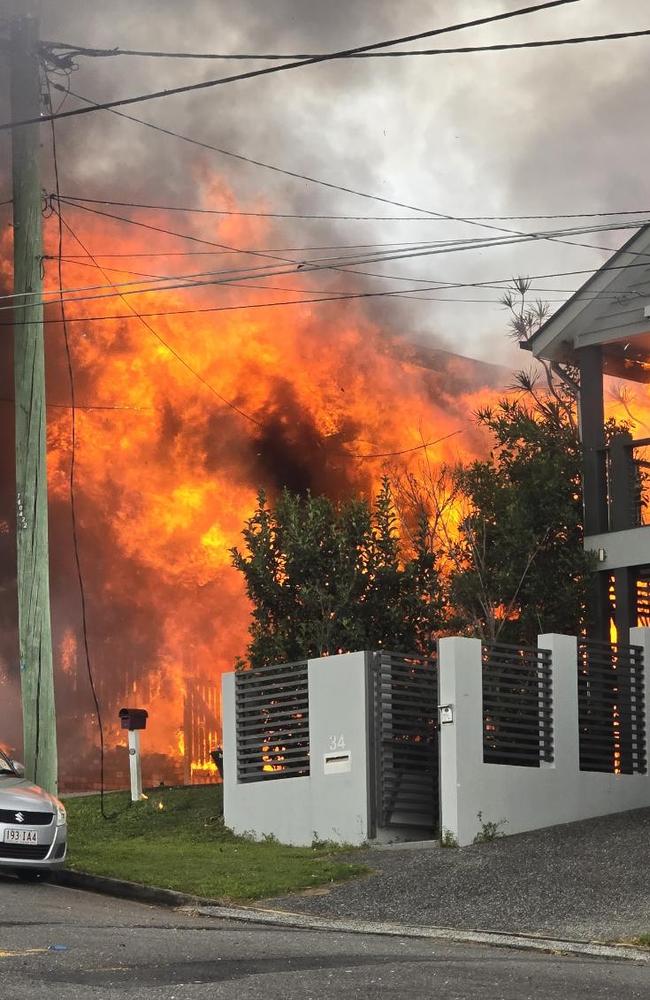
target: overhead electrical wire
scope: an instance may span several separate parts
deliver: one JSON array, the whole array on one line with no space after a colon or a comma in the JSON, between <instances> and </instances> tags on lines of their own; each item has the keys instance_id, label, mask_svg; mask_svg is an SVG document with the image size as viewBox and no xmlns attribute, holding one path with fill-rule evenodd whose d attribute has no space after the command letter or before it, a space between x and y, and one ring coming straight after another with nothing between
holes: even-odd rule
<instances>
[{"instance_id":1,"label":"overhead electrical wire","mask_svg":"<svg viewBox=\"0 0 650 1000\"><path fill-rule=\"evenodd\" d=\"M500 283L512 282L512 275L499 279L492 279L481 282L462 282L443 284L436 282L429 287L418 287L411 290L406 289L374 293L358 293L347 295L349 299L380 297L395 297L407 295L411 291L441 291L453 288L476 288L496 286ZM140 315L163 317L177 315L188 315L249 308L245 305L230 307L210 307L180 310L163 310L157 313ZM137 313L126 314L68 317L67 322L97 322L129 319ZM594 275L594 268L558 272L528 276L533 280L559 277L585 275ZM623 271L641 268L648 268L648 262L617 265L608 265L609 271ZM306 304L317 300L300 300L286 302L255 304L257 308L271 306ZM19 327L27 324L23 321L17 320L13 322L0 322L0 327ZM44 324L60 324L60 319L51 318L42 320ZM330 296L317 301L334 301L340 296ZM503 292L512 288L502 287ZM98 270L103 270L99 264ZM642 294L636 291L636 295Z\"/></svg>"},{"instance_id":2,"label":"overhead electrical wire","mask_svg":"<svg viewBox=\"0 0 650 1000\"><path fill-rule=\"evenodd\" d=\"M126 216L108 212L90 205L79 203L71 198L62 196L60 200L63 204L116 221L122 222L165 235L189 240L218 248L223 254L236 253L268 257L285 252L302 252L332 249L354 249L374 247L415 246L419 244L428 245L460 241L458 239L450 240L409 240L378 243L368 243L278 247L260 248L237 247L230 244L224 244L190 234L180 232Z\"/></svg>"},{"instance_id":3,"label":"overhead electrical wire","mask_svg":"<svg viewBox=\"0 0 650 1000\"><path fill-rule=\"evenodd\" d=\"M294 288L286 286L252 285L247 283L229 283L228 287L236 287L256 289L270 291L280 291L313 294L323 290L317 289ZM156 273L136 271L131 269L112 267L104 265L104 270L139 277L163 280L167 276ZM574 294L581 289L545 288L531 285L528 291L537 292L550 292L558 294L564 293L569 295ZM63 256L62 260L75 266L91 267L95 269L96 265L91 261L77 257ZM499 300L491 299L479 300L457 299L447 299L443 300L436 298L422 297L421 301L447 301L493 303ZM512 289L511 278L507 284L484 284L480 286L503 292ZM439 290L457 287L455 283L449 283L440 279ZM611 292L597 293L599 297L619 297L619 293ZM405 292L403 296L416 300L417 296ZM412 279L431 284L434 279ZM392 280L409 280L396 276L390 276ZM462 287L475 287L470 283L463 283ZM401 293L397 290L394 297L399 297ZM565 301L562 299L545 301ZM191 277L188 274L181 277Z\"/></svg>"},{"instance_id":4,"label":"overhead electrical wire","mask_svg":"<svg viewBox=\"0 0 650 1000\"><path fill-rule=\"evenodd\" d=\"M140 319L158 318L185 315L195 315L281 307L318 304L330 302L352 300L402 297L409 292L405 289L397 291L360 292L320 296L307 299L295 299L258 303L245 303L241 304L143 312L133 313ZM131 318L130 314L107 314L105 315L70 317L67 322L97 322L122 320ZM412 289L417 292L428 291L436 292L442 290L438 284L428 287ZM124 301L129 292L122 293L116 295ZM61 321L54 319L47 319L44 323L56 323ZM19 323L1 325L25 325Z\"/></svg>"},{"instance_id":5,"label":"overhead electrical wire","mask_svg":"<svg viewBox=\"0 0 650 1000\"><path fill-rule=\"evenodd\" d=\"M133 289L127 286L142 285L141 281L109 282L105 287L110 287L114 291L96 295L89 295L66 298L68 302L90 301L107 298L147 294L153 291L168 291L209 286L228 285L232 280L240 281L248 276L256 279L262 277L276 277L286 274L305 273L324 270L344 270L346 265L382 262L451 253L462 251L500 247L540 240L548 237L548 232L532 233L519 237L504 237L478 242L426 247L358 256L354 258L342 256L313 258L301 262L289 261L289 268L279 263L275 269L264 271L263 267L229 269L213 272L199 272L192 276L192 280L177 281L176 277L164 278L160 281L171 281L177 283ZM553 233L607 231L638 227L632 223L621 224L617 223L606 226L553 231ZM23 307L15 302L10 305L0 306L0 311ZM634 251L627 252L650 259L650 254ZM33 301L25 302L25 308L34 305ZM128 291L122 292L114 289L126 287ZM359 274L364 272L347 271L346 273ZM92 290L93 286L86 286L83 290ZM5 298L15 298L10 295Z\"/></svg>"},{"instance_id":6,"label":"overhead electrical wire","mask_svg":"<svg viewBox=\"0 0 650 1000\"><path fill-rule=\"evenodd\" d=\"M228 288L241 288L254 290L287 292L299 294L316 294L324 290L313 288L296 288L285 286L259 285L244 283L233 282L228 284ZM451 301L460 303L469 302L484 304L495 304L498 300L493 298L487 299L447 298L442 299L419 296L421 301ZM162 278L163 276L104 266L104 270L153 278ZM76 266L95 267L91 261L70 261L64 256L63 261L67 263L72 263ZM398 291L394 293L394 298L401 298L418 300L418 296ZM504 287L498 290L507 291ZM565 301L563 299L553 301Z\"/></svg>"},{"instance_id":7,"label":"overhead electrical wire","mask_svg":"<svg viewBox=\"0 0 650 1000\"><path fill-rule=\"evenodd\" d=\"M180 212L187 214L200 214L268 218L338 221L387 221L442 222L448 220L427 215L417 216L370 216L323 214L299 214L216 209L202 207L167 205L87 198L75 195L62 194L61 199L65 201L157 211ZM462 221L521 221L608 217L645 214L650 214L650 208L630 210L568 213L522 215L462 216Z\"/></svg>"},{"instance_id":8,"label":"overhead electrical wire","mask_svg":"<svg viewBox=\"0 0 650 1000\"><path fill-rule=\"evenodd\" d=\"M108 212L92 207L87 204L80 204L69 198L61 197L63 203L87 212L155 232L215 247L225 253L240 253L268 257L284 252L295 252L324 249L349 249L366 247L435 245L440 246L473 242L475 238L470 237L429 240L405 241L391 243L361 244L351 245L341 244L330 246L262 248L249 248L220 243L190 234L180 232L126 216ZM568 227L564 230L536 231L530 232L505 229L493 226L481 227L509 235L525 237L538 233L545 238L555 237L556 233L578 234L597 233L619 229L641 227L646 221L634 219L627 222L611 222L607 224L577 227ZM610 249L598 247L592 244L570 244L582 246L592 249ZM469 221L464 219L452 221Z\"/></svg>"},{"instance_id":9,"label":"overhead electrical wire","mask_svg":"<svg viewBox=\"0 0 650 1000\"><path fill-rule=\"evenodd\" d=\"M107 110L169 97L174 95L210 89L235 82L251 79L340 59L375 49L390 47L424 38L431 37L492 23L575 3L583 0L547 0L547 2L439 28L315 56L302 60L287 62L247 72L129 97L100 103L90 107L78 108L25 119L0 123L0 131L32 124L41 124L48 121L76 117L100 110Z\"/></svg>"},{"instance_id":10,"label":"overhead electrical wire","mask_svg":"<svg viewBox=\"0 0 650 1000\"><path fill-rule=\"evenodd\" d=\"M438 56L553 47L637 38L650 35L650 28L632 31L614 32L596 35L587 35L556 39L538 40L436 49L419 49L383 52L360 52L338 57L344 59L400 58L419 56ZM272 54L262 53L199 53L129 49L118 47L107 49L78 46L70 43L46 41L42 43L42 48L47 52L61 53L65 59L79 56L94 57L109 57L130 56L152 58L202 60L249 61L309 60L319 57L317 53Z\"/></svg>"},{"instance_id":11,"label":"overhead electrical wire","mask_svg":"<svg viewBox=\"0 0 650 1000\"><path fill-rule=\"evenodd\" d=\"M227 244L222 244L200 237L157 226L135 219L83 205L67 199L61 199L64 203L73 207L117 221L163 234L219 248L222 253L236 253L281 260L292 264L291 259L279 257L281 252L294 252L324 249L353 249L353 246L340 245L329 247L287 247L258 249L237 247ZM485 228L522 238L525 242L529 237L563 242L569 245L610 252L612 248L561 240L562 234L573 235L607 232L623 229L640 228L650 220L635 220L628 222L617 222L586 227L572 227L561 230L524 232L491 226ZM356 244L359 248L377 246L426 247L453 247L473 244L480 239L484 240L480 247L492 245L498 246L503 244L505 237L479 238L466 237L422 241L406 241L402 243L370 244Z\"/></svg>"},{"instance_id":12,"label":"overhead electrical wire","mask_svg":"<svg viewBox=\"0 0 650 1000\"><path fill-rule=\"evenodd\" d=\"M81 204L77 205L75 202L62 198L58 200L62 203L99 216L122 222L162 234L184 239L217 248L224 252L235 252L244 253L249 252L233 246L209 240L189 234L179 233L175 231L113 213L106 212L96 208ZM251 250L251 255L274 258L270 252Z\"/></svg>"},{"instance_id":13,"label":"overhead electrical wire","mask_svg":"<svg viewBox=\"0 0 650 1000\"><path fill-rule=\"evenodd\" d=\"M353 258L340 255L333 257L317 257L300 262L288 261L278 264L276 268L266 271L261 267L237 268L214 271L201 271L182 276L182 280L173 275L155 279L160 284L136 288L130 287L136 285L140 286L144 283L138 280L117 282L108 279L108 284L84 286L76 289L53 289L44 294L55 295L60 291L67 294L78 291L100 291L108 287L113 291L98 295L82 295L66 298L65 302L83 302L101 299L198 288L202 287L227 285L244 280L249 276L254 279L325 270L334 270L363 276L365 272L348 270L353 265L434 256L466 250L489 249L543 239L549 234L545 231L541 233L530 233L523 237L506 237L478 242L425 247L380 253ZM567 232L590 232L637 228L636 224L628 223L622 224L612 223L607 226L572 229ZM30 298L32 293L15 293L4 296L5 299ZM24 307L15 302L0 307L0 312ZM650 259L650 254L639 251L625 251L630 254ZM568 230L555 230L557 234ZM175 282L163 286L162 282ZM31 300L25 307L34 305ZM47 304L47 300L43 299L42 304ZM123 292L118 290L128 288Z\"/></svg>"},{"instance_id":14,"label":"overhead electrical wire","mask_svg":"<svg viewBox=\"0 0 650 1000\"><path fill-rule=\"evenodd\" d=\"M66 298L66 302L76 302L91 301L109 298L197 288L208 286L222 286L251 279L280 277L286 274L307 273L325 270L334 270L363 276L367 272L350 270L339 265L343 262L360 264L372 261L379 262L455 252L461 250L482 249L523 243L522 239L505 239L500 242L493 242L482 244L437 247L412 251L388 253L352 260L340 257L330 258L317 258L300 263L291 262L291 266L267 271L262 268L242 268L194 273L190 275L176 276L168 276L153 280L160 281L157 285L134 288L130 286L142 286L143 282L138 280L119 282L109 281L105 285L85 286L62 290L66 295L78 291L98 291L109 288L114 291L96 295L78 295ZM34 305L33 301L26 302L24 306L12 300L11 304L0 306L0 312ZM8 300L19 298L28 298L34 293L13 293L3 297ZM626 251L631 255L650 258L650 254L634 251ZM541 239L540 234L531 234L529 240ZM44 294L55 295L61 290L53 289ZM393 280L409 280L394 276ZM412 291L434 290L417 288ZM420 283L428 279L413 279ZM161 282L175 282L164 286ZM127 288L124 292L114 290ZM44 298L41 303L48 304ZM376 275L383 278L388 276Z\"/></svg>"}]
</instances>

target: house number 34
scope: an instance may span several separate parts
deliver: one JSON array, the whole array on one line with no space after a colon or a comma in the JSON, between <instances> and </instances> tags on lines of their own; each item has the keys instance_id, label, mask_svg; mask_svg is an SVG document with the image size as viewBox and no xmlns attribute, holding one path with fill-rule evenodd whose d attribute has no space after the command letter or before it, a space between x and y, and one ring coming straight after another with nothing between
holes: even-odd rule
<instances>
[{"instance_id":1,"label":"house number 34","mask_svg":"<svg viewBox=\"0 0 650 1000\"><path fill-rule=\"evenodd\" d=\"M328 746L330 751L341 749L345 749L345 741L344 737L341 733L340 735L330 735L328 738Z\"/></svg>"}]
</instances>

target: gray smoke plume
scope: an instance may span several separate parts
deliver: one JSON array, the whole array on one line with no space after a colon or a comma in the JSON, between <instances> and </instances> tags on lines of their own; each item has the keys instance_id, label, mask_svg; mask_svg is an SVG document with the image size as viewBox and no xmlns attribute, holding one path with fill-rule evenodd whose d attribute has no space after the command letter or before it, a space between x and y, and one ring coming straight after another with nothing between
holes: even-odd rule
<instances>
[{"instance_id":1,"label":"gray smoke plume","mask_svg":"<svg viewBox=\"0 0 650 1000\"><path fill-rule=\"evenodd\" d=\"M644 208L645 172L650 146L647 130L633 126L643 117L647 40L641 39L548 49L405 59L363 59L325 64L134 107L127 112L219 146L299 172L447 215L543 214ZM272 3L190 0L186 3L118 0L107 4L68 0L43 4L43 37L83 45L189 51L319 53L494 14L492 0L422 2L279 0ZM202 170L217 170L241 203L262 200L270 211L408 216L406 211L313 185L191 147L104 112L59 126L64 190L88 196L194 204ZM483 289L440 292L439 298L478 299L471 303L369 299L368 310L398 330L435 338L463 354L511 359L498 292ZM546 242L530 246L460 253L366 267L378 273L438 281L489 281L514 275L598 268L606 255L603 251ZM647 5L641 0L593 0L423 41L414 47L448 47L646 28ZM260 64L123 58L81 59L71 87L92 99L106 99L229 74ZM287 220L268 227L269 246L292 247L493 236L495 230L438 221L334 224ZM411 282L313 275L307 287L373 290L412 287ZM541 295L553 305L582 278L540 279ZM620 244L626 233L573 239L607 248ZM557 222L494 222L521 231L554 227Z\"/></svg>"}]
</instances>

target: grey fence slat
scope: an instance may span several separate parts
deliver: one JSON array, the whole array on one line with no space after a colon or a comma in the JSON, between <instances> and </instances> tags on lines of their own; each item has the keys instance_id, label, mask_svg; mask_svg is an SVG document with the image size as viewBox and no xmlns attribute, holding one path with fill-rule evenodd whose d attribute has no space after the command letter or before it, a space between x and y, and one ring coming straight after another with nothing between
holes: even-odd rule
<instances>
[{"instance_id":1,"label":"grey fence slat","mask_svg":"<svg viewBox=\"0 0 650 1000\"><path fill-rule=\"evenodd\" d=\"M237 673L235 678L236 710L237 772L239 782L263 781L310 775L309 742L308 674L306 661Z\"/></svg>"},{"instance_id":2,"label":"grey fence slat","mask_svg":"<svg viewBox=\"0 0 650 1000\"><path fill-rule=\"evenodd\" d=\"M283 762L281 767L276 767L274 762L270 760L268 769L264 770L260 770L256 765L243 765L238 770L238 780L242 783L254 782L274 778L299 777L308 776L309 772L307 767L292 765Z\"/></svg>"},{"instance_id":3,"label":"grey fence slat","mask_svg":"<svg viewBox=\"0 0 650 1000\"><path fill-rule=\"evenodd\" d=\"M277 751L271 747L263 753L270 758L275 758L276 762L280 762L279 758L292 764L300 764L304 757L304 745L299 747L287 748L282 747ZM249 751L238 754L238 760L241 766L246 763L254 763L258 761L260 756L259 751Z\"/></svg>"},{"instance_id":4,"label":"grey fence slat","mask_svg":"<svg viewBox=\"0 0 650 1000\"><path fill-rule=\"evenodd\" d=\"M296 710L300 712L303 718L307 718L308 708L308 703L306 700L303 705L298 708L291 706L285 711L276 711L276 709L285 707L281 705L272 705L264 709L264 714L257 710L248 712L241 710L236 714L237 721L243 725L252 726L258 720L260 724L265 724L267 720L272 719L274 724L282 720L287 721L294 720L299 723L300 719L296 719Z\"/></svg>"},{"instance_id":5,"label":"grey fence slat","mask_svg":"<svg viewBox=\"0 0 650 1000\"><path fill-rule=\"evenodd\" d=\"M646 773L646 756L643 657L643 647L583 639L578 646L578 670L577 677L578 693L580 770L608 773Z\"/></svg>"},{"instance_id":6,"label":"grey fence slat","mask_svg":"<svg viewBox=\"0 0 650 1000\"><path fill-rule=\"evenodd\" d=\"M239 747L244 750L250 747L257 747L261 740L263 745L267 745L271 744L276 745L281 744L287 746L300 744L309 739L309 734L306 728L297 732L295 729L289 730L272 730L268 729L262 734L255 734L252 736L240 736L238 740Z\"/></svg>"},{"instance_id":7,"label":"grey fence slat","mask_svg":"<svg viewBox=\"0 0 650 1000\"><path fill-rule=\"evenodd\" d=\"M483 758L485 763L502 764L514 764L539 767L541 762L552 762L554 752L551 654L548 650L522 649L511 645L492 643L483 645Z\"/></svg>"}]
</instances>

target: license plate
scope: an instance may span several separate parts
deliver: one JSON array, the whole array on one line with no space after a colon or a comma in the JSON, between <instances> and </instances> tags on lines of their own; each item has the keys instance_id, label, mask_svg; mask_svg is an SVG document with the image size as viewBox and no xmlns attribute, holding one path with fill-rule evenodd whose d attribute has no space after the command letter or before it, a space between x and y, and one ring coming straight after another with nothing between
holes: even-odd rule
<instances>
[{"instance_id":1,"label":"license plate","mask_svg":"<svg viewBox=\"0 0 650 1000\"><path fill-rule=\"evenodd\" d=\"M4 842L15 844L29 844L36 845L38 841L37 831L29 829L21 829L10 828L4 830Z\"/></svg>"}]
</instances>

